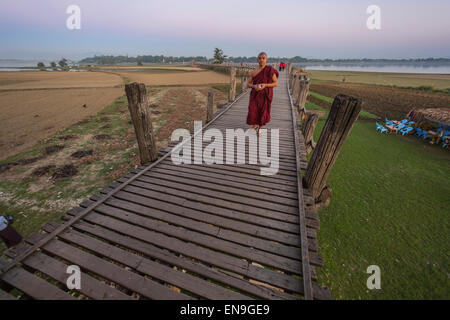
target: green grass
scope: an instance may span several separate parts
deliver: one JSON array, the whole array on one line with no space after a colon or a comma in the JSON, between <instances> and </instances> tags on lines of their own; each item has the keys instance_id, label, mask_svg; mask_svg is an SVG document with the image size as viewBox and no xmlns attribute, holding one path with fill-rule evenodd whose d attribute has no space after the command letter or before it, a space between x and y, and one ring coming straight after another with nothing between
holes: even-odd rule
<instances>
[{"instance_id":1,"label":"green grass","mask_svg":"<svg viewBox=\"0 0 450 320\"><path fill-rule=\"evenodd\" d=\"M450 153L438 146L432 146L412 136L404 137L377 133L373 122L357 121L345 143L328 179L328 184L334 189L330 206L320 211L319 252L323 257L325 266L318 269L320 283L330 288L334 299L450 299L450 290L448 284L449 257L448 250L450 235L448 215L450 187L448 179L450 175ZM368 265L378 265L381 269L381 290L367 290L366 283L369 276L366 272ZM325 122L323 118L318 124L315 134L316 142ZM309 104L310 109L315 108L314 104Z\"/></svg>"}]
</instances>

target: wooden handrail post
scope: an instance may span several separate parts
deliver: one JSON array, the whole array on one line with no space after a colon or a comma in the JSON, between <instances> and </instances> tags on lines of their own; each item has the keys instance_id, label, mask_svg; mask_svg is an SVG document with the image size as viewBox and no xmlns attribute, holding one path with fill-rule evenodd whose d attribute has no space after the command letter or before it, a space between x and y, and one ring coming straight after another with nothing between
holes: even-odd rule
<instances>
[{"instance_id":1,"label":"wooden handrail post","mask_svg":"<svg viewBox=\"0 0 450 320\"><path fill-rule=\"evenodd\" d=\"M314 141L314 132L319 119L318 115L314 113L308 112L307 114L307 118L302 128L303 133L305 142L306 150L307 154L308 154L316 147L316 143Z\"/></svg>"},{"instance_id":2,"label":"wooden handrail post","mask_svg":"<svg viewBox=\"0 0 450 320\"><path fill-rule=\"evenodd\" d=\"M306 170L303 182L304 187L311 190L317 206L328 205L331 195L331 188L326 185L327 179L332 168L339 154L344 142L355 122L361 110L361 100L345 95L340 94L335 97L328 117L308 166Z\"/></svg>"},{"instance_id":3,"label":"wooden handrail post","mask_svg":"<svg viewBox=\"0 0 450 320\"><path fill-rule=\"evenodd\" d=\"M214 109L214 98L215 94L214 91L209 91L208 94L207 111L207 117L206 122L208 123L213 119Z\"/></svg>"},{"instance_id":4,"label":"wooden handrail post","mask_svg":"<svg viewBox=\"0 0 450 320\"><path fill-rule=\"evenodd\" d=\"M302 80L299 81L299 91L294 103L294 105L298 107L298 110L303 110L305 107L306 102L309 91L310 82L302 79Z\"/></svg>"},{"instance_id":5,"label":"wooden handrail post","mask_svg":"<svg viewBox=\"0 0 450 320\"><path fill-rule=\"evenodd\" d=\"M236 92L236 69L235 67L231 67L230 76L230 83L229 98L229 102L231 102L235 100Z\"/></svg>"},{"instance_id":6,"label":"wooden handrail post","mask_svg":"<svg viewBox=\"0 0 450 320\"><path fill-rule=\"evenodd\" d=\"M145 164L157 159L157 155L151 119L151 113L148 102L145 84L137 82L125 85L125 89L128 101L128 106L135 131L140 153L141 164Z\"/></svg>"},{"instance_id":7,"label":"wooden handrail post","mask_svg":"<svg viewBox=\"0 0 450 320\"><path fill-rule=\"evenodd\" d=\"M292 89L292 97L294 101L294 105L295 105L295 101L297 96L298 96L299 88L299 84L301 77L301 75L297 74L296 75L293 82Z\"/></svg>"},{"instance_id":8,"label":"wooden handrail post","mask_svg":"<svg viewBox=\"0 0 450 320\"><path fill-rule=\"evenodd\" d=\"M245 92L248 88L248 86L247 81L248 83L247 76L245 75L241 77L241 92Z\"/></svg>"}]
</instances>

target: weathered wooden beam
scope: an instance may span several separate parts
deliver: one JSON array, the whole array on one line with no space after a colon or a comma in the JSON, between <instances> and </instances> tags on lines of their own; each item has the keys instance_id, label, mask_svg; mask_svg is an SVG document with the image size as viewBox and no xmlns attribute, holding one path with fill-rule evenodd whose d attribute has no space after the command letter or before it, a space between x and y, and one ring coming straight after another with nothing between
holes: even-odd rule
<instances>
[{"instance_id":1,"label":"weathered wooden beam","mask_svg":"<svg viewBox=\"0 0 450 320\"><path fill-rule=\"evenodd\" d=\"M207 117L206 121L207 123L211 121L213 119L214 109L214 98L215 94L214 91L209 91L208 94L207 111Z\"/></svg>"},{"instance_id":2,"label":"weathered wooden beam","mask_svg":"<svg viewBox=\"0 0 450 320\"><path fill-rule=\"evenodd\" d=\"M289 83L289 88L291 91L291 96L292 94L293 87L296 77L298 76L294 73L293 72L290 76Z\"/></svg>"},{"instance_id":3,"label":"weathered wooden beam","mask_svg":"<svg viewBox=\"0 0 450 320\"><path fill-rule=\"evenodd\" d=\"M248 80L247 76L242 76L241 79L241 92L245 92L248 88Z\"/></svg>"},{"instance_id":4,"label":"weathered wooden beam","mask_svg":"<svg viewBox=\"0 0 450 320\"><path fill-rule=\"evenodd\" d=\"M301 81L301 76L298 74L296 74L296 75L293 82L292 89L292 96L294 100L294 104L295 106L295 102L297 95L298 97L300 86L299 88L300 79Z\"/></svg>"},{"instance_id":5,"label":"weathered wooden beam","mask_svg":"<svg viewBox=\"0 0 450 320\"><path fill-rule=\"evenodd\" d=\"M326 184L330 172L339 154L344 142L355 122L361 110L361 100L345 95L340 94L335 97L327 120L323 129L315 150L306 170L303 182L305 188L310 189L317 204L329 202L329 197L331 197L331 189Z\"/></svg>"},{"instance_id":6,"label":"weathered wooden beam","mask_svg":"<svg viewBox=\"0 0 450 320\"><path fill-rule=\"evenodd\" d=\"M302 129L305 141L306 151L308 155L316 146L316 144L314 141L314 133L319 117L317 114L313 113L307 113L307 117L304 124Z\"/></svg>"},{"instance_id":7,"label":"weathered wooden beam","mask_svg":"<svg viewBox=\"0 0 450 320\"><path fill-rule=\"evenodd\" d=\"M292 63L288 62L290 63L287 63L287 68L289 76L292 72L292 68L293 69Z\"/></svg>"},{"instance_id":8,"label":"weathered wooden beam","mask_svg":"<svg viewBox=\"0 0 450 320\"><path fill-rule=\"evenodd\" d=\"M310 82L307 80L303 80L303 79L299 81L299 91L294 103L295 107L296 105L299 111L305 109L305 108L307 97L309 93Z\"/></svg>"},{"instance_id":9,"label":"weathered wooden beam","mask_svg":"<svg viewBox=\"0 0 450 320\"><path fill-rule=\"evenodd\" d=\"M151 113L147 97L145 84L137 82L125 85L125 89L128 101L128 106L135 131L140 153L141 164L144 164L153 161L157 159L157 155L151 119Z\"/></svg>"},{"instance_id":10,"label":"weathered wooden beam","mask_svg":"<svg viewBox=\"0 0 450 320\"><path fill-rule=\"evenodd\" d=\"M236 94L236 68L234 67L232 67L230 71L230 81L229 98L229 102L233 102L235 100Z\"/></svg>"}]
</instances>

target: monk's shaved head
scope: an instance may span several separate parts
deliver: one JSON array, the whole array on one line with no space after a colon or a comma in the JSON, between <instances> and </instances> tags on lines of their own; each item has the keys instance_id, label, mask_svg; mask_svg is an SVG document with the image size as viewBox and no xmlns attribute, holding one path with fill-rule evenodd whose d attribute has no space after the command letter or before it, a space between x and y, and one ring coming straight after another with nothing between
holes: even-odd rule
<instances>
[{"instance_id":1,"label":"monk's shaved head","mask_svg":"<svg viewBox=\"0 0 450 320\"><path fill-rule=\"evenodd\" d=\"M258 57L262 56L262 55L266 56L266 59L268 57L267 53L263 52L259 53Z\"/></svg>"}]
</instances>

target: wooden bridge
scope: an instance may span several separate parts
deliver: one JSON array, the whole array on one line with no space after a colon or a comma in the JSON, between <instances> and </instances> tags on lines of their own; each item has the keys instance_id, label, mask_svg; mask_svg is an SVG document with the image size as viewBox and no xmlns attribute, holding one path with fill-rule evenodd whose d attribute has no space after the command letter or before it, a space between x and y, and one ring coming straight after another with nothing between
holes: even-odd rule
<instances>
[{"instance_id":1,"label":"wooden bridge","mask_svg":"<svg viewBox=\"0 0 450 320\"><path fill-rule=\"evenodd\" d=\"M305 144L298 126L297 112L292 103L287 72L281 72L272 107L272 120L267 129L279 129L279 170L276 175L264 176L260 174L260 165L185 165L175 165L170 158L174 145L163 151L158 160L140 167L68 212L62 224L50 223L17 246L7 251L0 261L0 299L12 298L11 290L15 288L22 292L25 298L40 299L233 299L330 299L330 292L317 283L317 267L324 265L318 251L317 234L319 223L318 214L308 208L314 201L310 192L302 188L302 171L307 167ZM213 128L221 130L239 128L247 129L246 120L248 101L248 90L216 114L203 130ZM81 288L69 290L66 284L70 273L67 268L72 265L78 266L81 271ZM257 150L246 149L248 154Z\"/></svg>"}]
</instances>

